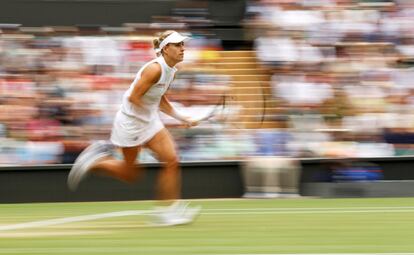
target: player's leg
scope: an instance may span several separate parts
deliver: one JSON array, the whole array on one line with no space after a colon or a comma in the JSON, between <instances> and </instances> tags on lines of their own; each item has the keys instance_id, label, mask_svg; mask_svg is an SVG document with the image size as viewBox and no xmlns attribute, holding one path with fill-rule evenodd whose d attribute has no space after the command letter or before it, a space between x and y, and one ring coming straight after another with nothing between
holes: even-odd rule
<instances>
[{"instance_id":1,"label":"player's leg","mask_svg":"<svg viewBox=\"0 0 414 255\"><path fill-rule=\"evenodd\" d=\"M97 174L101 174L112 177L125 182L130 183L136 181L138 177L142 175L142 168L138 165L136 160L139 153L141 149L141 146L135 146L133 147L124 147L120 148L122 152L123 156L123 160L113 159L115 158L110 157L97 161L93 166L92 164L90 171Z\"/></svg>"},{"instance_id":2,"label":"player's leg","mask_svg":"<svg viewBox=\"0 0 414 255\"><path fill-rule=\"evenodd\" d=\"M105 141L96 141L89 145L86 149L82 151L73 164L67 180L68 185L71 190L75 190L78 186L81 181L86 177L89 171L91 166L96 162L110 156L113 146L109 143Z\"/></svg>"},{"instance_id":3,"label":"player's leg","mask_svg":"<svg viewBox=\"0 0 414 255\"><path fill-rule=\"evenodd\" d=\"M168 131L164 128L152 139L147 144L148 148L152 150L156 154L158 158L164 165L158 176L157 185L157 195L160 200L164 202L164 207L158 208L157 212L154 216L152 224L170 226L175 225L188 224L194 221L194 220L198 215L200 211L201 207L189 207L187 202L179 201L181 190L181 175L178 156L173 138Z\"/></svg>"},{"instance_id":4,"label":"player's leg","mask_svg":"<svg viewBox=\"0 0 414 255\"><path fill-rule=\"evenodd\" d=\"M181 178L180 174L179 161L174 141L168 130L164 128L153 137L146 145L149 149L155 153L158 160L163 163L163 167L158 176L157 181L157 197L159 200L168 201L174 200L180 198L181 188Z\"/></svg>"},{"instance_id":5,"label":"player's leg","mask_svg":"<svg viewBox=\"0 0 414 255\"><path fill-rule=\"evenodd\" d=\"M135 165L135 160L140 150L140 146L122 148L124 160L116 160L111 156L113 148L111 144L105 141L99 141L93 143L84 150L75 161L69 174L67 183L70 189L73 190L77 189L80 182L92 171L106 174L113 177L126 182L132 182L136 180L140 173L139 168Z\"/></svg>"}]
</instances>

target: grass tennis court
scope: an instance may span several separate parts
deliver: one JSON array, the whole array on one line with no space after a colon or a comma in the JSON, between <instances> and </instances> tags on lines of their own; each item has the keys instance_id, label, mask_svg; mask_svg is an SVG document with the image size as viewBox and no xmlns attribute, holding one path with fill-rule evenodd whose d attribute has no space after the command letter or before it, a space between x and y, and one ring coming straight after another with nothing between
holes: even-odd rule
<instances>
[{"instance_id":1,"label":"grass tennis court","mask_svg":"<svg viewBox=\"0 0 414 255\"><path fill-rule=\"evenodd\" d=\"M203 212L193 225L172 227L151 227L146 224L147 217L145 213L155 204L151 201L72 203L6 204L0 206L0 254L146 254L256 254L361 253L365 254L380 253L414 253L414 198L394 198L390 199L282 199L260 200L194 200L193 205L203 205Z\"/></svg>"}]
</instances>

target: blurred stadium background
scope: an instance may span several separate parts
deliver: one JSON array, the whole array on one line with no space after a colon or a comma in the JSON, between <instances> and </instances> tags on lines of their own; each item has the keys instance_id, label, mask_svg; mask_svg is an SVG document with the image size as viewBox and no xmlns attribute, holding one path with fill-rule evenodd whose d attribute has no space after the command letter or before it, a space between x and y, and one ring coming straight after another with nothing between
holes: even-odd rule
<instances>
[{"instance_id":1,"label":"blurred stadium background","mask_svg":"<svg viewBox=\"0 0 414 255\"><path fill-rule=\"evenodd\" d=\"M127 88L139 67L154 56L151 44L152 35L156 32L171 28L191 34L194 39L188 43L185 62L169 94L176 104L190 112L199 112L205 107L216 103L218 97L226 91L228 110L225 117L216 119L193 129L182 129L171 119L164 119L177 138L182 160L238 160L249 156L324 157L389 157L413 154L413 108L414 75L413 62L413 1L303 0L221 1L31 1L2 1L0 30L0 165L19 165L71 163L79 152L92 140L106 139L123 91ZM154 161L150 154L143 153L140 158L144 162Z\"/></svg>"},{"instance_id":2,"label":"blurred stadium background","mask_svg":"<svg viewBox=\"0 0 414 255\"><path fill-rule=\"evenodd\" d=\"M182 162L199 162L192 165L183 165L184 169L232 169L221 177L212 170L208 178L222 179L216 185L226 186L230 192L223 192L221 196L238 196L244 192L267 191L271 193L282 191L312 195L325 193L306 193L303 183L312 182L334 183L345 181L414 180L414 176L409 170L414 157L414 96L414 35L414 2L407 0L319 0L315 1L299 0L205 0L201 1L169 0L156 1L140 0L72 1L4 0L0 9L0 162L4 178L2 186L4 190L14 187L16 170L63 170L58 177L48 174L41 179L61 184L69 166L83 149L94 140L107 139L122 96L142 64L154 57L152 38L156 32L173 29L190 34L193 39L186 46L186 56L176 80L168 93L178 108L195 116L209 110L224 99L225 105L217 116L195 128L187 129L168 116L163 116L163 120L176 139ZM397 183L396 187L381 193L376 188L373 194L399 194L412 195L408 184ZM28 174L20 178L26 193L39 194L39 189L29 190L37 184ZM199 184L198 188L207 190L207 178L195 174L188 178ZM150 153L144 150L139 157L140 162L151 164L157 162ZM261 189L282 182L286 187ZM365 193L351 191L351 196L372 196ZM216 191L201 196L217 196ZM240 170L240 174L234 180L234 172ZM251 186L243 192L241 186Z\"/></svg>"},{"instance_id":3,"label":"blurred stadium background","mask_svg":"<svg viewBox=\"0 0 414 255\"><path fill-rule=\"evenodd\" d=\"M414 0L404 0L82 0L1 0L0 8L0 254L318 254L413 254L413 198L317 199L313 197L413 197L414 119ZM91 141L108 138L114 114L119 106L121 97L142 64L155 56L151 43L153 34L167 29L188 33L194 38L186 46L186 56L178 76L169 92L169 97L182 110L196 115L209 109L225 98L225 109L213 119L187 130L165 115L164 121L173 134L179 147L183 170L183 198L227 198L192 201L204 208L198 221L191 227L161 229L148 227L144 217L154 201L105 202L89 202L107 200L147 200L153 198L153 183L159 166L151 155L144 151L139 159L148 169L145 181L128 186L100 177L88 178L77 192L68 192L66 178L72 162ZM243 197L298 197L294 199L237 199ZM124 217L102 217L108 213Z\"/></svg>"}]
</instances>

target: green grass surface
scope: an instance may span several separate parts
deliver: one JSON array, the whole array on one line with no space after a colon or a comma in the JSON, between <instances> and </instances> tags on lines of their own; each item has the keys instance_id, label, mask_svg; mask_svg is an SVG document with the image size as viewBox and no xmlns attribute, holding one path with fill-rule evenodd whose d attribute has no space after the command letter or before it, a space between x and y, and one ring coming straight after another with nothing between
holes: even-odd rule
<instances>
[{"instance_id":1,"label":"green grass surface","mask_svg":"<svg viewBox=\"0 0 414 255\"><path fill-rule=\"evenodd\" d=\"M414 252L414 199L409 198L391 199L282 199L260 200L194 200L192 205L203 205L203 210L196 222L191 225L175 227L150 227L146 224L147 218L143 215L117 217L14 230L0 231L0 254L143 254L147 255L160 254L223 254L338 253L407 253ZM21 204L0 204L0 226L44 220L129 210L150 210L154 202L141 202L59 203Z\"/></svg>"}]
</instances>

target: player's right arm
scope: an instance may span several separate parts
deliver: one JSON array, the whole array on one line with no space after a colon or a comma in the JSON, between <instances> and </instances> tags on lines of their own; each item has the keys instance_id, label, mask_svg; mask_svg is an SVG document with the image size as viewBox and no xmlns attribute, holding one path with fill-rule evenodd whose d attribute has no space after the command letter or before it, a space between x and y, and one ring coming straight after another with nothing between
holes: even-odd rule
<instances>
[{"instance_id":1,"label":"player's right arm","mask_svg":"<svg viewBox=\"0 0 414 255\"><path fill-rule=\"evenodd\" d=\"M153 63L149 65L142 71L140 79L137 79L133 85L133 90L131 94L128 99L129 101L135 105L140 106L141 106L142 102L141 101L142 96L155 84L158 82L161 76L161 71L162 73L161 66L157 63Z\"/></svg>"}]
</instances>

